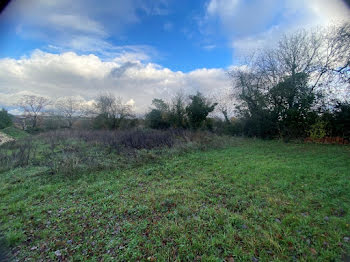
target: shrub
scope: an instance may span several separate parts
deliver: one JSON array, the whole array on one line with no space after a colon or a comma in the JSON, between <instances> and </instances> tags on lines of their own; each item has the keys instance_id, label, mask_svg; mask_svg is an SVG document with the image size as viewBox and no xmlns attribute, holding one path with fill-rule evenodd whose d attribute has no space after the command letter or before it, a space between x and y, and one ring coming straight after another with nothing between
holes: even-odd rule
<instances>
[{"instance_id":1,"label":"shrub","mask_svg":"<svg viewBox=\"0 0 350 262\"><path fill-rule=\"evenodd\" d=\"M208 114L214 110L217 103L211 104L202 94L198 92L196 95L190 96L189 97L191 101L189 105L186 108L187 115L192 128L194 129L198 129L203 123L207 118Z\"/></svg>"},{"instance_id":2,"label":"shrub","mask_svg":"<svg viewBox=\"0 0 350 262\"><path fill-rule=\"evenodd\" d=\"M278 135L278 131L277 124L273 119L272 115L266 110L262 110L251 116L247 116L245 117L241 120L242 126L242 130L243 134L249 137L259 137L264 139L268 139L277 137Z\"/></svg>"},{"instance_id":3,"label":"shrub","mask_svg":"<svg viewBox=\"0 0 350 262\"><path fill-rule=\"evenodd\" d=\"M0 147L0 171L8 170L12 168L21 167L29 165L31 160L35 158L36 148L33 143L32 139L28 138L18 142L16 141L10 142Z\"/></svg>"},{"instance_id":4,"label":"shrub","mask_svg":"<svg viewBox=\"0 0 350 262\"><path fill-rule=\"evenodd\" d=\"M350 103L340 103L336 106L336 110L334 114L335 121L334 122L334 127L336 135L346 138L350 138Z\"/></svg>"},{"instance_id":5,"label":"shrub","mask_svg":"<svg viewBox=\"0 0 350 262\"><path fill-rule=\"evenodd\" d=\"M110 128L111 124L111 122L107 115L108 114L100 114L94 119L93 124L93 128L98 129L106 129Z\"/></svg>"},{"instance_id":6,"label":"shrub","mask_svg":"<svg viewBox=\"0 0 350 262\"><path fill-rule=\"evenodd\" d=\"M165 129L169 128L170 125L169 122L164 119L161 111L157 109L152 109L146 116L146 122L148 127L155 129Z\"/></svg>"},{"instance_id":7,"label":"shrub","mask_svg":"<svg viewBox=\"0 0 350 262\"><path fill-rule=\"evenodd\" d=\"M54 116L50 116L42 119L42 121L41 126L40 124L41 129L48 131L49 130L54 130L65 127L65 120L60 117Z\"/></svg>"},{"instance_id":8,"label":"shrub","mask_svg":"<svg viewBox=\"0 0 350 262\"><path fill-rule=\"evenodd\" d=\"M0 112L0 129L3 129L12 125L12 119L11 117L5 109L2 109Z\"/></svg>"},{"instance_id":9,"label":"shrub","mask_svg":"<svg viewBox=\"0 0 350 262\"><path fill-rule=\"evenodd\" d=\"M327 124L326 122L322 121L317 121L315 124L311 125L310 129L309 130L309 137L313 140L318 140L323 138L326 137L327 133L328 133L326 128Z\"/></svg>"},{"instance_id":10,"label":"shrub","mask_svg":"<svg viewBox=\"0 0 350 262\"><path fill-rule=\"evenodd\" d=\"M225 122L225 133L223 134L237 136L241 136L243 132L243 125L241 120L235 119L236 120L232 120L229 122Z\"/></svg>"},{"instance_id":11,"label":"shrub","mask_svg":"<svg viewBox=\"0 0 350 262\"><path fill-rule=\"evenodd\" d=\"M171 147L174 143L174 138L172 132L166 132L151 130L147 131L135 130L130 132L125 132L120 135L120 144L125 147L135 149L150 149L164 146Z\"/></svg>"}]
</instances>

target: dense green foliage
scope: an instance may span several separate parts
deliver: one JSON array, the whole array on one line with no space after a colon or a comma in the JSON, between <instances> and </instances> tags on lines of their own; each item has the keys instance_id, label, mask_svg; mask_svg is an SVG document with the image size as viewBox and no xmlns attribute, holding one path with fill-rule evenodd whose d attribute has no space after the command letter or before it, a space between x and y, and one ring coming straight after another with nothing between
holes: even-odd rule
<instances>
[{"instance_id":1,"label":"dense green foliage","mask_svg":"<svg viewBox=\"0 0 350 262\"><path fill-rule=\"evenodd\" d=\"M325 110L319 109L311 109L303 112L297 109L288 110L285 118L277 118L273 116L275 112L267 110L260 110L255 114L242 114L240 118L234 120L229 122L219 121L215 122L215 126L219 133L238 135L243 135L252 137L271 138L282 138L286 139L295 138L300 139L308 137L316 141L328 137L340 137L349 140L350 138L350 107L348 103L337 103L333 108Z\"/></svg>"},{"instance_id":2,"label":"dense green foliage","mask_svg":"<svg viewBox=\"0 0 350 262\"><path fill-rule=\"evenodd\" d=\"M14 169L0 174L0 220L1 230L9 247L13 249L14 260L89 260L138 261L224 261L270 261L274 260L283 261L337 261L350 252L349 231L350 212L349 171L349 147L325 145L284 143L243 139L225 140L232 146L222 149L190 152L184 155L160 156L157 161L140 166L121 166L112 171L74 174L72 176L48 175L45 167L30 167Z\"/></svg>"},{"instance_id":3,"label":"dense green foliage","mask_svg":"<svg viewBox=\"0 0 350 262\"><path fill-rule=\"evenodd\" d=\"M157 129L165 129L170 127L169 114L169 107L163 100L159 99L153 99L152 104L155 108L150 111L146 116L145 119L147 124L150 128Z\"/></svg>"},{"instance_id":4,"label":"dense green foliage","mask_svg":"<svg viewBox=\"0 0 350 262\"><path fill-rule=\"evenodd\" d=\"M287 77L267 91L256 88L243 90L239 97L247 106L240 110L244 126L243 133L249 136L256 136L264 138L283 137L296 138L305 137L309 127L308 124L309 116L312 112L311 108L314 104L315 100L315 95L308 83L308 76L304 73L297 73L293 76Z\"/></svg>"},{"instance_id":5,"label":"dense green foliage","mask_svg":"<svg viewBox=\"0 0 350 262\"><path fill-rule=\"evenodd\" d=\"M11 117L5 109L1 109L3 110L0 110L0 129L2 129L8 127L12 125L12 119Z\"/></svg>"},{"instance_id":6,"label":"dense green foliage","mask_svg":"<svg viewBox=\"0 0 350 262\"><path fill-rule=\"evenodd\" d=\"M202 94L198 92L197 94L189 97L191 101L187 107L186 106L186 110L190 124L193 129L198 129L203 123L207 118L208 114L214 110L217 103L212 104L209 102L207 100Z\"/></svg>"},{"instance_id":7,"label":"dense green foliage","mask_svg":"<svg viewBox=\"0 0 350 262\"><path fill-rule=\"evenodd\" d=\"M152 109L146 116L146 121L149 127L155 129L165 129L170 127L170 125L168 121L164 120L163 116L161 111L157 109Z\"/></svg>"},{"instance_id":8,"label":"dense green foliage","mask_svg":"<svg viewBox=\"0 0 350 262\"><path fill-rule=\"evenodd\" d=\"M332 132L336 135L342 136L343 137L350 138L350 104L348 103L339 103L336 107L336 109L333 116L333 121L330 122L331 123L333 122L333 125L331 126Z\"/></svg>"},{"instance_id":9,"label":"dense green foliage","mask_svg":"<svg viewBox=\"0 0 350 262\"><path fill-rule=\"evenodd\" d=\"M188 119L186 113L186 104L184 96L180 94L179 94L177 95L176 95L172 102L171 106L170 104L169 121L170 125L175 128L188 128L189 126Z\"/></svg>"},{"instance_id":10,"label":"dense green foliage","mask_svg":"<svg viewBox=\"0 0 350 262\"><path fill-rule=\"evenodd\" d=\"M161 99L153 99L152 104L155 108L151 109L149 113L146 114L146 123L150 128L159 129L165 129L170 127L175 128L188 128L197 129L201 127L205 129L208 128L208 123L210 122L207 118L209 113L214 110L217 103L212 103L199 92L195 95L191 95L187 98L191 101L186 105L184 97L181 95L177 95L173 100L171 104L167 103Z\"/></svg>"}]
</instances>

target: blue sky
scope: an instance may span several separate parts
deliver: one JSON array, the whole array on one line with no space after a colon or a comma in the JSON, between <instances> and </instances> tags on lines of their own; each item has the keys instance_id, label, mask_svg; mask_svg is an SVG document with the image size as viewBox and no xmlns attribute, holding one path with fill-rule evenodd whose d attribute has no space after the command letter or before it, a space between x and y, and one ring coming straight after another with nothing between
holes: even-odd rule
<instances>
[{"instance_id":1,"label":"blue sky","mask_svg":"<svg viewBox=\"0 0 350 262\"><path fill-rule=\"evenodd\" d=\"M16 108L16 99L24 94L33 94L46 96L53 99L64 96L79 96L90 103L98 92L112 92L134 105L136 110L145 110L154 97L168 97L179 91L187 93L198 91L211 94L231 88L225 71L231 67L240 65L241 57L257 48L274 45L282 34L301 28L326 25L338 20L348 19L350 15L349 10L342 0L193 0L74 0L13 0L0 16L0 105L12 109Z\"/></svg>"},{"instance_id":2,"label":"blue sky","mask_svg":"<svg viewBox=\"0 0 350 262\"><path fill-rule=\"evenodd\" d=\"M199 68L210 68L227 67L232 64L232 51L227 40L221 32L206 36L202 34L198 19L206 14L207 1L173 1L164 2L157 7L152 5L148 8L161 9L154 11L136 7L133 15L137 16L137 20L123 24L123 28L113 26L118 17L104 17L95 14L89 10L78 12L79 15L90 15L109 31L104 35L98 36L111 44L117 46L142 45L153 49L152 61L176 71L180 70L186 72ZM1 42L0 58L8 57L19 58L37 48L54 52L58 51L48 47L50 45L60 45L54 42L59 36L51 36L58 32L63 38L65 33L56 29L54 24L45 28L40 25L30 24L27 19L14 18L10 5L8 10L4 12L5 17L2 21L0 30ZM65 46L65 50L73 50L81 54L90 52L97 53L92 50L82 50ZM35 14L41 9L38 5L25 10ZM18 7L20 1L16 2L13 8ZM105 2L113 5L113 0ZM46 35L40 37L39 33Z\"/></svg>"}]
</instances>

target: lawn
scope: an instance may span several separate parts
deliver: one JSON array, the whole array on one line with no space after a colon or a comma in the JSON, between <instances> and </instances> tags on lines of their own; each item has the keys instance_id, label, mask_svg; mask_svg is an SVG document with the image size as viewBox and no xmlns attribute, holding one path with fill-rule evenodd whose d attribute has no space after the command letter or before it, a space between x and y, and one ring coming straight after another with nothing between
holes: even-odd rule
<instances>
[{"instance_id":1,"label":"lawn","mask_svg":"<svg viewBox=\"0 0 350 262\"><path fill-rule=\"evenodd\" d=\"M198 150L180 155L166 156L153 163L98 172L66 175L49 175L43 167L26 167L0 173L0 229L13 258L18 260L47 261L161 261L342 261L350 252L350 146L287 143L235 138L235 142L225 148L202 151Z\"/></svg>"}]
</instances>

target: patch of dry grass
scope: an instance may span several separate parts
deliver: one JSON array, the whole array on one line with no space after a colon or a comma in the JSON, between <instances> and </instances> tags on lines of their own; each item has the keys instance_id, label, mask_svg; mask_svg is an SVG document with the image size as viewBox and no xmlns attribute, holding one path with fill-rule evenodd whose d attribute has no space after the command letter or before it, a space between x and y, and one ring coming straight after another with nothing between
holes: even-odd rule
<instances>
[{"instance_id":1,"label":"patch of dry grass","mask_svg":"<svg viewBox=\"0 0 350 262\"><path fill-rule=\"evenodd\" d=\"M1 132L0 133L0 145L4 144L8 142L14 141L15 140L11 137Z\"/></svg>"}]
</instances>

